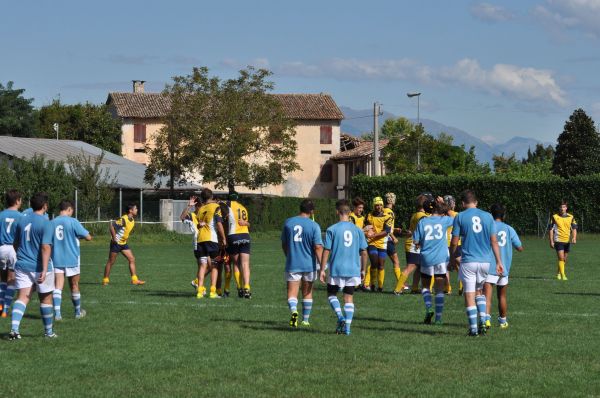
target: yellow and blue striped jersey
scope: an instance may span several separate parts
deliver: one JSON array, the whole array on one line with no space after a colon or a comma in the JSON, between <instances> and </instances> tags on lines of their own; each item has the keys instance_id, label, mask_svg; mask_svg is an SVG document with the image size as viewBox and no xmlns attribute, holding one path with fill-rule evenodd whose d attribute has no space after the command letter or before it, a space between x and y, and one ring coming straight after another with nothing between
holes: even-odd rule
<instances>
[{"instance_id":1,"label":"yellow and blue striped jersey","mask_svg":"<svg viewBox=\"0 0 600 398\"><path fill-rule=\"evenodd\" d=\"M203 223L203 225L199 227L199 231L198 242L213 242L218 243L218 236L216 226L218 222L222 222L222 215L219 203L212 202L214 203L208 203L204 205L198 210L196 215L198 224Z\"/></svg>"},{"instance_id":2,"label":"yellow and blue striped jersey","mask_svg":"<svg viewBox=\"0 0 600 398\"><path fill-rule=\"evenodd\" d=\"M229 226L228 231L228 235L245 234L249 234L249 229L247 225L243 225L243 226L238 223L241 221L248 221L249 217L247 209L240 203L236 201L229 201L228 204L228 210L229 214L227 218L228 224Z\"/></svg>"},{"instance_id":3,"label":"yellow and blue striped jersey","mask_svg":"<svg viewBox=\"0 0 600 398\"><path fill-rule=\"evenodd\" d=\"M577 224L575 219L573 215L567 213L563 216L557 214L553 214L549 228L553 230L554 242L568 243L570 240L572 230L577 229Z\"/></svg>"},{"instance_id":4,"label":"yellow and blue striped jersey","mask_svg":"<svg viewBox=\"0 0 600 398\"><path fill-rule=\"evenodd\" d=\"M421 218L429 216L429 214L423 211L420 211L413 214L409 222L409 230L411 234L405 241L405 251L408 252L419 253L419 252L414 245L412 235L416 229L419 221Z\"/></svg>"},{"instance_id":5,"label":"yellow and blue striped jersey","mask_svg":"<svg viewBox=\"0 0 600 398\"><path fill-rule=\"evenodd\" d=\"M392 230L393 226L393 219L389 215L384 212L380 214L371 213L367 216L366 221L366 225L371 225L375 234L385 231L389 234ZM370 246L374 246L379 249L386 249L389 236L387 235L380 238L368 238L368 243Z\"/></svg>"},{"instance_id":6,"label":"yellow and blue striped jersey","mask_svg":"<svg viewBox=\"0 0 600 398\"><path fill-rule=\"evenodd\" d=\"M450 226L447 231L448 248L449 247L450 247L452 236L452 231L453 227L451 226ZM449 216L453 218L455 218L458 214L459 213L453 210L449 210L448 213ZM460 246L461 244L461 240L459 239L458 245Z\"/></svg>"},{"instance_id":7,"label":"yellow and blue striped jersey","mask_svg":"<svg viewBox=\"0 0 600 398\"><path fill-rule=\"evenodd\" d=\"M365 224L365 216L363 215L359 216L357 215L353 212L351 212L349 216L351 222L357 226L358 228L363 229Z\"/></svg>"},{"instance_id":8,"label":"yellow and blue striped jersey","mask_svg":"<svg viewBox=\"0 0 600 398\"><path fill-rule=\"evenodd\" d=\"M135 222L133 218L129 218L127 214L125 214L117 220L113 222L113 227L116 233L116 243L120 245L126 245L130 234L135 226Z\"/></svg>"}]
</instances>

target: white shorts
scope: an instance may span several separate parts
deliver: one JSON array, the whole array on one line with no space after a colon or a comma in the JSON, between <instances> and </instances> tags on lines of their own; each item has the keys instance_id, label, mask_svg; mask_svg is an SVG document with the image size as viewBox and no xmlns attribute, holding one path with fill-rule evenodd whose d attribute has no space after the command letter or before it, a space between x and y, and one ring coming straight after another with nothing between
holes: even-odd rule
<instances>
[{"instance_id":1,"label":"white shorts","mask_svg":"<svg viewBox=\"0 0 600 398\"><path fill-rule=\"evenodd\" d=\"M488 275L486 279L486 283L494 284L498 286L504 286L508 285L508 276Z\"/></svg>"},{"instance_id":2,"label":"white shorts","mask_svg":"<svg viewBox=\"0 0 600 398\"><path fill-rule=\"evenodd\" d=\"M422 273L431 276L437 275L446 274L447 270L448 263L447 262L443 262L443 263L428 267L421 264L420 271Z\"/></svg>"},{"instance_id":3,"label":"white shorts","mask_svg":"<svg viewBox=\"0 0 600 398\"><path fill-rule=\"evenodd\" d=\"M361 278L359 277L333 277L329 276L327 282L330 285L338 286L339 288L359 286L361 283Z\"/></svg>"},{"instance_id":4,"label":"white shorts","mask_svg":"<svg viewBox=\"0 0 600 398\"><path fill-rule=\"evenodd\" d=\"M55 274L63 274L67 277L71 277L73 276L80 275L80 266L76 266L78 267L69 267L61 268L55 267L54 270Z\"/></svg>"},{"instance_id":5,"label":"white shorts","mask_svg":"<svg viewBox=\"0 0 600 398\"><path fill-rule=\"evenodd\" d=\"M473 262L469 263L461 263L459 270L459 277L463 284L463 291L466 293L472 293L483 288L483 285L487 278L490 265L490 263L478 263Z\"/></svg>"},{"instance_id":6,"label":"white shorts","mask_svg":"<svg viewBox=\"0 0 600 398\"><path fill-rule=\"evenodd\" d=\"M294 282L302 280L302 281L313 282L317 279L317 272L285 272L285 278L287 282Z\"/></svg>"},{"instance_id":7,"label":"white shorts","mask_svg":"<svg viewBox=\"0 0 600 398\"><path fill-rule=\"evenodd\" d=\"M37 280L41 273L39 272L32 272L24 271L17 269L15 272L15 280L16 278L15 287L17 290L31 287L35 284L39 293L47 293L52 292L55 288L54 272L52 271L46 273L46 277L44 283L38 284Z\"/></svg>"},{"instance_id":8,"label":"white shorts","mask_svg":"<svg viewBox=\"0 0 600 398\"><path fill-rule=\"evenodd\" d=\"M16 262L16 253L12 245L2 245L0 248L0 270L13 270Z\"/></svg>"}]
</instances>

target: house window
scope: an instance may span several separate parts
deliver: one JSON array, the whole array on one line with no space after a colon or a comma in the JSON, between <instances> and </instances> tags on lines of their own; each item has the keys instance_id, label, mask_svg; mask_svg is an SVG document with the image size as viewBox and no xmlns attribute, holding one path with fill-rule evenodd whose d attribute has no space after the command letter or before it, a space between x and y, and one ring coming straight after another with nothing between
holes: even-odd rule
<instances>
[{"instance_id":1,"label":"house window","mask_svg":"<svg viewBox=\"0 0 600 398\"><path fill-rule=\"evenodd\" d=\"M144 153L146 152L144 148L135 148L134 151L136 153Z\"/></svg>"},{"instance_id":2,"label":"house window","mask_svg":"<svg viewBox=\"0 0 600 398\"><path fill-rule=\"evenodd\" d=\"M332 151L330 150L321 150L321 154L327 155L331 155Z\"/></svg>"},{"instance_id":3,"label":"house window","mask_svg":"<svg viewBox=\"0 0 600 398\"><path fill-rule=\"evenodd\" d=\"M134 143L145 143L146 141L146 125L144 124L135 124L134 127Z\"/></svg>"},{"instance_id":4,"label":"house window","mask_svg":"<svg viewBox=\"0 0 600 398\"><path fill-rule=\"evenodd\" d=\"M333 164L329 163L322 166L320 176L320 182L326 183L330 183L333 182Z\"/></svg>"},{"instance_id":5,"label":"house window","mask_svg":"<svg viewBox=\"0 0 600 398\"><path fill-rule=\"evenodd\" d=\"M320 129L320 144L332 144L332 126L321 126Z\"/></svg>"}]
</instances>

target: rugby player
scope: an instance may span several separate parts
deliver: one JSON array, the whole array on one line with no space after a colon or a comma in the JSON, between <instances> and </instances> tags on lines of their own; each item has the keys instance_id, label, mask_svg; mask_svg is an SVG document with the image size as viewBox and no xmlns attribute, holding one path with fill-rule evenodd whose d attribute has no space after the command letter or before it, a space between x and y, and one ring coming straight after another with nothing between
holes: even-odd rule
<instances>
[{"instance_id":1,"label":"rugby player","mask_svg":"<svg viewBox=\"0 0 600 398\"><path fill-rule=\"evenodd\" d=\"M237 193L231 193L227 204L229 213L227 218L228 222L227 248L231 264L233 265L234 278L238 289L238 297L242 298L250 299L252 295L250 288L250 252L251 244L249 230L249 214L247 209L239 202Z\"/></svg>"},{"instance_id":2,"label":"rugby player","mask_svg":"<svg viewBox=\"0 0 600 398\"><path fill-rule=\"evenodd\" d=\"M22 203L21 194L16 190L8 190L5 195L5 209L0 214L0 313L2 318L6 318L14 297L15 287L15 276L14 267L17 259L15 250L13 246L16 227L22 215L19 211Z\"/></svg>"},{"instance_id":3,"label":"rugby player","mask_svg":"<svg viewBox=\"0 0 600 398\"><path fill-rule=\"evenodd\" d=\"M553 215L549 227L549 233L550 247L556 250L558 263L557 266L557 279L564 281L568 280L565 272L565 268L569 252L570 252L570 244L576 244L577 238L577 224L573 215L568 213L568 204L566 201L562 201L558 213Z\"/></svg>"},{"instance_id":4,"label":"rugby player","mask_svg":"<svg viewBox=\"0 0 600 398\"><path fill-rule=\"evenodd\" d=\"M375 197L373 200L373 211L367 215L366 225L372 229L367 230L368 252L371 265L370 272L370 290L375 292L375 284L377 281L377 292L383 292L383 288L385 275L385 260L387 256L387 242L393 227L393 220L389 215L384 212L384 203L382 197Z\"/></svg>"}]
</instances>

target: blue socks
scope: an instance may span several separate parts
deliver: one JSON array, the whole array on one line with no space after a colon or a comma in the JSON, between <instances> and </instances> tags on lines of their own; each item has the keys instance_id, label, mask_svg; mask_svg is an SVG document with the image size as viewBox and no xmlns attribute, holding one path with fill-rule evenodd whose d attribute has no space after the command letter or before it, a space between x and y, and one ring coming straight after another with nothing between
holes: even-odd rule
<instances>
[{"instance_id":1,"label":"blue socks","mask_svg":"<svg viewBox=\"0 0 600 398\"><path fill-rule=\"evenodd\" d=\"M11 331L19 332L20 323L22 319L26 309L26 304L21 301L17 300L14 304L12 311L11 327Z\"/></svg>"},{"instance_id":2,"label":"blue socks","mask_svg":"<svg viewBox=\"0 0 600 398\"><path fill-rule=\"evenodd\" d=\"M354 311L354 304L352 303L347 303L344 305L345 321L345 332L346 334L350 334L350 327L352 322Z\"/></svg>"},{"instance_id":3,"label":"blue socks","mask_svg":"<svg viewBox=\"0 0 600 398\"><path fill-rule=\"evenodd\" d=\"M486 299L484 295L477 295L475 298L478 313L479 317L480 323L485 323L486 317Z\"/></svg>"},{"instance_id":4,"label":"blue socks","mask_svg":"<svg viewBox=\"0 0 600 398\"><path fill-rule=\"evenodd\" d=\"M437 293L435 297L435 321L441 321L444 306L445 294L443 293Z\"/></svg>"},{"instance_id":5,"label":"blue socks","mask_svg":"<svg viewBox=\"0 0 600 398\"><path fill-rule=\"evenodd\" d=\"M78 293L72 293L72 302L75 309L75 316L77 316L81 315L81 295L78 291Z\"/></svg>"},{"instance_id":6,"label":"blue socks","mask_svg":"<svg viewBox=\"0 0 600 398\"><path fill-rule=\"evenodd\" d=\"M40 311L46 335L52 335L53 333L53 310L52 305L48 304L40 304Z\"/></svg>"},{"instance_id":7,"label":"blue socks","mask_svg":"<svg viewBox=\"0 0 600 398\"><path fill-rule=\"evenodd\" d=\"M296 312L297 310L297 306L298 302L297 298L288 298L288 306L290 310L290 312Z\"/></svg>"},{"instance_id":8,"label":"blue socks","mask_svg":"<svg viewBox=\"0 0 600 398\"><path fill-rule=\"evenodd\" d=\"M468 319L471 332L477 333L478 329L477 320L477 307L475 306L471 306L466 308L466 312Z\"/></svg>"},{"instance_id":9,"label":"blue socks","mask_svg":"<svg viewBox=\"0 0 600 398\"><path fill-rule=\"evenodd\" d=\"M53 299L54 313L56 318L59 319L61 318L61 314L62 294L62 290L56 288L53 292Z\"/></svg>"},{"instance_id":10,"label":"blue socks","mask_svg":"<svg viewBox=\"0 0 600 398\"><path fill-rule=\"evenodd\" d=\"M339 300L336 296L329 296L328 299L331 307L335 313L338 319L338 321L343 321L344 319L344 315L343 317L342 311Z\"/></svg>"},{"instance_id":11,"label":"blue socks","mask_svg":"<svg viewBox=\"0 0 600 398\"><path fill-rule=\"evenodd\" d=\"M0 282L0 306L3 306L4 304L4 300L5 292L7 288L7 283L3 282Z\"/></svg>"},{"instance_id":12,"label":"blue socks","mask_svg":"<svg viewBox=\"0 0 600 398\"><path fill-rule=\"evenodd\" d=\"M424 300L425 306L428 311L432 308L432 298L431 293L429 289L423 288L422 291L422 296Z\"/></svg>"},{"instance_id":13,"label":"blue socks","mask_svg":"<svg viewBox=\"0 0 600 398\"><path fill-rule=\"evenodd\" d=\"M303 307L302 312L303 318L303 322L308 322L312 308L313 300L311 299L303 299L302 302Z\"/></svg>"},{"instance_id":14,"label":"blue socks","mask_svg":"<svg viewBox=\"0 0 600 398\"><path fill-rule=\"evenodd\" d=\"M15 290L14 285L7 285L6 289L4 293L4 307L3 312L7 314L10 307L12 303L13 297L14 299Z\"/></svg>"}]
</instances>

